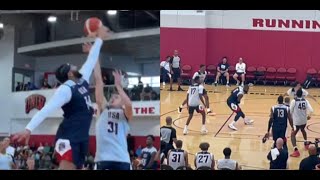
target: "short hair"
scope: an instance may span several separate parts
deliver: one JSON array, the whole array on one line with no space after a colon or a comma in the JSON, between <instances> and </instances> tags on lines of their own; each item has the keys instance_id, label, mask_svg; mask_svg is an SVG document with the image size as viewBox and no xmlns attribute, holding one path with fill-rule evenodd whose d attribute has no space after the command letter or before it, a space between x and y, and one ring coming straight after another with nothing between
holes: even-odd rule
<instances>
[{"instance_id":1,"label":"short hair","mask_svg":"<svg viewBox=\"0 0 320 180\"><path fill-rule=\"evenodd\" d=\"M279 104L283 104L283 101L284 99L282 95L281 94L278 98L278 102Z\"/></svg>"},{"instance_id":2,"label":"short hair","mask_svg":"<svg viewBox=\"0 0 320 180\"><path fill-rule=\"evenodd\" d=\"M297 96L297 97L301 98L303 93L302 89L299 89L296 94Z\"/></svg>"},{"instance_id":3,"label":"short hair","mask_svg":"<svg viewBox=\"0 0 320 180\"><path fill-rule=\"evenodd\" d=\"M293 87L296 87L299 83L300 85L302 84L298 81L296 81L293 83Z\"/></svg>"},{"instance_id":4,"label":"short hair","mask_svg":"<svg viewBox=\"0 0 320 180\"><path fill-rule=\"evenodd\" d=\"M224 59L228 59L227 56L223 56L225 57L222 57L222 61Z\"/></svg>"},{"instance_id":5,"label":"short hair","mask_svg":"<svg viewBox=\"0 0 320 180\"><path fill-rule=\"evenodd\" d=\"M231 156L231 152L232 152L230 148L229 147L225 147L227 148L224 148L223 153L226 157L230 157Z\"/></svg>"},{"instance_id":6,"label":"short hair","mask_svg":"<svg viewBox=\"0 0 320 180\"><path fill-rule=\"evenodd\" d=\"M204 67L206 66L202 64L201 63L200 68Z\"/></svg>"},{"instance_id":7,"label":"short hair","mask_svg":"<svg viewBox=\"0 0 320 180\"><path fill-rule=\"evenodd\" d=\"M175 143L177 148L182 148L183 144L183 141L181 140L177 140L176 143Z\"/></svg>"},{"instance_id":8,"label":"short hair","mask_svg":"<svg viewBox=\"0 0 320 180\"><path fill-rule=\"evenodd\" d=\"M287 97L284 99L285 103L290 103L290 97Z\"/></svg>"},{"instance_id":9,"label":"short hair","mask_svg":"<svg viewBox=\"0 0 320 180\"><path fill-rule=\"evenodd\" d=\"M171 58L171 56L167 56L166 59Z\"/></svg>"},{"instance_id":10,"label":"short hair","mask_svg":"<svg viewBox=\"0 0 320 180\"><path fill-rule=\"evenodd\" d=\"M155 137L152 135L147 135L147 139L149 137L154 141L155 141Z\"/></svg>"},{"instance_id":11,"label":"short hair","mask_svg":"<svg viewBox=\"0 0 320 180\"><path fill-rule=\"evenodd\" d=\"M208 150L210 146L210 144L206 142L202 142L201 144L200 142L199 148L204 151Z\"/></svg>"}]
</instances>

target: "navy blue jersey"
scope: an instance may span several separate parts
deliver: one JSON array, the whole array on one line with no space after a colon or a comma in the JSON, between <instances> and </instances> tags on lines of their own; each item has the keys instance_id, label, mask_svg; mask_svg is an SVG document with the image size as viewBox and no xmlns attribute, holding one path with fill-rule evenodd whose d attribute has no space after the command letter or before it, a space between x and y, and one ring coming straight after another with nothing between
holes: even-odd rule
<instances>
[{"instance_id":1,"label":"navy blue jersey","mask_svg":"<svg viewBox=\"0 0 320 180\"><path fill-rule=\"evenodd\" d=\"M218 64L218 68L219 67L221 71L224 71L228 69L229 68L229 64L227 63L223 64L222 62Z\"/></svg>"},{"instance_id":2,"label":"navy blue jersey","mask_svg":"<svg viewBox=\"0 0 320 180\"><path fill-rule=\"evenodd\" d=\"M287 121L288 117L289 107L283 104L279 104L272 107L273 124L272 127L274 129L286 129L287 127Z\"/></svg>"},{"instance_id":3,"label":"navy blue jersey","mask_svg":"<svg viewBox=\"0 0 320 180\"><path fill-rule=\"evenodd\" d=\"M146 148L143 148L140 157L141 155L141 163L143 167L143 169L145 169L149 163L151 159L152 155L152 154L157 152L156 148L154 147L149 148L145 147ZM155 160L151 168L151 169L155 169L157 165L156 161Z\"/></svg>"},{"instance_id":4,"label":"navy blue jersey","mask_svg":"<svg viewBox=\"0 0 320 180\"><path fill-rule=\"evenodd\" d=\"M91 102L89 94L89 85L87 81L81 79L79 83L75 83L70 80L62 84L71 87L72 96L70 101L62 107L63 113L64 118L58 129L57 134L57 139L61 138L62 139L69 139L70 141L77 142L87 140L89 139L89 131L93 114L93 109L91 105Z\"/></svg>"},{"instance_id":5,"label":"navy blue jersey","mask_svg":"<svg viewBox=\"0 0 320 180\"><path fill-rule=\"evenodd\" d=\"M244 94L243 87L240 86L236 88L231 92L231 94L228 99L228 101L231 103L238 104L241 102L238 102L238 97L240 94Z\"/></svg>"}]
</instances>

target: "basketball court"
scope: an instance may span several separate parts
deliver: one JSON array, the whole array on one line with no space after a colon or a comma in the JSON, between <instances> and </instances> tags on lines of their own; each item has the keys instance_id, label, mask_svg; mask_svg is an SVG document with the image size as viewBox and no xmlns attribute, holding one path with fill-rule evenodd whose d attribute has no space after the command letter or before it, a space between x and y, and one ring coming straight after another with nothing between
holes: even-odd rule
<instances>
[{"instance_id":1,"label":"basketball court","mask_svg":"<svg viewBox=\"0 0 320 180\"><path fill-rule=\"evenodd\" d=\"M271 106L277 104L277 97L287 91L291 87L269 86L254 86L250 87L249 93L245 95L241 102L240 106L247 117L254 120L254 125L245 125L242 118L235 124L239 131L234 131L228 128L228 124L234 119L234 115L227 105L226 101L230 93L236 86L234 85L229 88L221 85L216 87L209 85L205 85L210 101L210 107L213 112L218 113L214 116L207 116L206 126L209 132L205 135L200 135L201 121L201 115L195 113L193 118L189 126L189 131L188 135L183 135L182 132L188 116L188 112L185 107L180 115L176 110L186 97L186 91L182 92L178 91L168 91L169 87L168 85L161 90L161 126L165 125L165 118L170 115L173 120L173 126L177 131L177 139L184 141L183 148L189 152L189 163L194 169L194 154L200 151L199 144L205 141L210 143L209 152L213 153L216 160L224 158L223 150L226 146L232 149L231 159L236 160L243 169L258 170L269 169L269 163L267 156L273 143L272 137L264 145L261 140L267 131L270 110ZM308 121L307 128L308 140L314 142L315 137L320 137L320 122L317 121L320 115L319 109L320 104L314 100L307 98L311 104L314 110L311 120ZM300 131L297 136L297 144L301 154L299 158L289 157L288 161L289 169L299 169L299 164L302 159L308 156L308 151L304 150L303 139ZM290 138L291 129L289 123L287 133L289 155L293 150ZM308 89L308 92L319 101L318 89ZM188 89L188 86L183 86L184 91ZM172 89L178 89L175 85Z\"/></svg>"}]
</instances>

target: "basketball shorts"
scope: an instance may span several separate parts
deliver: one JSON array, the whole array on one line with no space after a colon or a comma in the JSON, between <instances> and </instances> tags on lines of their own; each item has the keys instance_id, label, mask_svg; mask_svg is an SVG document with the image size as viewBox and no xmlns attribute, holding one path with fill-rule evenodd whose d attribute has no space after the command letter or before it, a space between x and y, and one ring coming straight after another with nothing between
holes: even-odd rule
<instances>
[{"instance_id":1,"label":"basketball shorts","mask_svg":"<svg viewBox=\"0 0 320 180\"><path fill-rule=\"evenodd\" d=\"M77 169L82 169L85 162L85 156L87 155L88 151L88 141L74 142L67 139L58 139L56 142L55 146L55 150L57 161L59 162L63 160L65 160L71 162L75 165Z\"/></svg>"},{"instance_id":2,"label":"basketball shorts","mask_svg":"<svg viewBox=\"0 0 320 180\"><path fill-rule=\"evenodd\" d=\"M131 170L131 164L129 163L124 162L108 161L101 161L96 163L97 165L97 170Z\"/></svg>"},{"instance_id":3,"label":"basketball shorts","mask_svg":"<svg viewBox=\"0 0 320 180\"><path fill-rule=\"evenodd\" d=\"M181 72L180 68L172 68L173 74L173 79L175 79L180 78L181 74Z\"/></svg>"},{"instance_id":4,"label":"basketball shorts","mask_svg":"<svg viewBox=\"0 0 320 180\"><path fill-rule=\"evenodd\" d=\"M282 138L285 143L287 141L286 136L286 129L288 128L284 128L280 129L282 128L275 129L277 128L272 128L272 133L273 139L275 142L278 138Z\"/></svg>"},{"instance_id":5,"label":"basketball shorts","mask_svg":"<svg viewBox=\"0 0 320 180\"><path fill-rule=\"evenodd\" d=\"M243 72L236 72L237 75L240 76L245 73Z\"/></svg>"},{"instance_id":6,"label":"basketball shorts","mask_svg":"<svg viewBox=\"0 0 320 180\"><path fill-rule=\"evenodd\" d=\"M306 125L307 124L302 124L304 125L294 125L293 128L294 126L294 130L298 130L296 131L301 130L305 129Z\"/></svg>"},{"instance_id":7,"label":"basketball shorts","mask_svg":"<svg viewBox=\"0 0 320 180\"><path fill-rule=\"evenodd\" d=\"M233 102L228 100L227 103L227 104L232 111L236 113L241 112L241 108L239 107L238 103Z\"/></svg>"},{"instance_id":8,"label":"basketball shorts","mask_svg":"<svg viewBox=\"0 0 320 180\"><path fill-rule=\"evenodd\" d=\"M202 105L198 105L200 106L189 106L189 114L193 114L196 109L197 114L198 113L200 113L204 112L204 109Z\"/></svg>"}]
</instances>

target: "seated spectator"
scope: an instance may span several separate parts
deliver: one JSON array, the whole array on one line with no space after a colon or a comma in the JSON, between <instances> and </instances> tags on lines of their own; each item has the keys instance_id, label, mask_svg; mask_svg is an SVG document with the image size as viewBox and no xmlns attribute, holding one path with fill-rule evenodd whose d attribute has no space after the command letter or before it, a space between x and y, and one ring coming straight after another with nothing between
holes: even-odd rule
<instances>
[{"instance_id":1,"label":"seated spectator","mask_svg":"<svg viewBox=\"0 0 320 180\"><path fill-rule=\"evenodd\" d=\"M10 139L11 138L7 137L3 139L3 142L6 149L6 153L8 154L13 158L14 158L15 152L15 148L10 145L11 143Z\"/></svg>"},{"instance_id":2,"label":"seated spectator","mask_svg":"<svg viewBox=\"0 0 320 180\"><path fill-rule=\"evenodd\" d=\"M200 143L199 147L201 150L201 151L195 154L194 164L197 169L201 167L211 167L212 170L214 170L215 163L213 154L207 151L209 150L210 144L206 142L202 142L204 143Z\"/></svg>"},{"instance_id":3,"label":"seated spectator","mask_svg":"<svg viewBox=\"0 0 320 180\"><path fill-rule=\"evenodd\" d=\"M169 81L170 81L172 85L172 78L171 78L172 76L170 72L171 72L170 68L170 64L171 56L167 56L165 61L162 61L160 64L160 70L162 78L163 84L163 86L165 86L165 82L166 82L168 78L166 77L169 77Z\"/></svg>"},{"instance_id":4,"label":"seated spectator","mask_svg":"<svg viewBox=\"0 0 320 180\"><path fill-rule=\"evenodd\" d=\"M310 144L308 149L309 153L309 157L304 158L300 163L299 170L313 170L315 169L317 164L320 164L320 159L317 155L317 149L315 145L314 144Z\"/></svg>"},{"instance_id":5,"label":"seated spectator","mask_svg":"<svg viewBox=\"0 0 320 180\"><path fill-rule=\"evenodd\" d=\"M42 153L43 153L44 147L42 143L40 142L39 146L37 150L38 151Z\"/></svg>"},{"instance_id":6,"label":"seated spectator","mask_svg":"<svg viewBox=\"0 0 320 180\"><path fill-rule=\"evenodd\" d=\"M220 170L240 170L240 168L238 164L235 160L230 159L231 155L231 151L232 152L230 148L228 147L226 147L223 151L223 153L225 157L224 159L221 159L217 161L217 169Z\"/></svg>"},{"instance_id":7,"label":"seated spectator","mask_svg":"<svg viewBox=\"0 0 320 180\"><path fill-rule=\"evenodd\" d=\"M25 90L37 90L38 89L33 83L29 82L26 84L26 86Z\"/></svg>"},{"instance_id":8,"label":"seated spectator","mask_svg":"<svg viewBox=\"0 0 320 180\"><path fill-rule=\"evenodd\" d=\"M287 169L288 151L282 147L284 143L282 138L278 138L276 141L276 147L270 151L267 157L270 162L270 169Z\"/></svg>"},{"instance_id":9,"label":"seated spectator","mask_svg":"<svg viewBox=\"0 0 320 180\"><path fill-rule=\"evenodd\" d=\"M152 90L152 86L151 88L148 83L144 89L143 87L143 90L140 95L140 99L143 100L151 100L152 92L153 88Z\"/></svg>"},{"instance_id":10,"label":"seated spectator","mask_svg":"<svg viewBox=\"0 0 320 180\"><path fill-rule=\"evenodd\" d=\"M48 143L49 142L46 142L44 148L43 152L46 154L48 154L50 151L50 147Z\"/></svg>"},{"instance_id":11,"label":"seated spectator","mask_svg":"<svg viewBox=\"0 0 320 180\"><path fill-rule=\"evenodd\" d=\"M44 79L41 86L41 89L51 89L52 87L48 84L48 80L46 79Z\"/></svg>"},{"instance_id":12,"label":"seated spectator","mask_svg":"<svg viewBox=\"0 0 320 180\"><path fill-rule=\"evenodd\" d=\"M141 155L142 149L141 145L139 147L138 145L138 149L137 147L135 154L137 154L135 155L139 157Z\"/></svg>"},{"instance_id":13,"label":"seated spectator","mask_svg":"<svg viewBox=\"0 0 320 180\"><path fill-rule=\"evenodd\" d=\"M233 77L237 82L236 86L237 84L237 87L240 83L240 81L238 79L239 75L241 78L241 85L244 86L245 78L246 69L246 65L243 61L243 60L240 56L239 61L239 63L237 63L235 69L236 69L236 73L233 76Z\"/></svg>"},{"instance_id":14,"label":"seated spectator","mask_svg":"<svg viewBox=\"0 0 320 180\"><path fill-rule=\"evenodd\" d=\"M31 146L30 147L30 148L34 153L37 149L35 145L35 142L32 142Z\"/></svg>"},{"instance_id":15,"label":"seated spectator","mask_svg":"<svg viewBox=\"0 0 320 180\"><path fill-rule=\"evenodd\" d=\"M230 87L229 82L229 72L228 74L229 64L227 62L227 57L223 57L222 62L219 63L217 67L217 72L216 79L214 84L215 84L216 87L217 85L217 84L221 76L224 76L226 79L227 80L226 85L228 87Z\"/></svg>"},{"instance_id":16,"label":"seated spectator","mask_svg":"<svg viewBox=\"0 0 320 180\"><path fill-rule=\"evenodd\" d=\"M6 148L7 148L6 144L7 143L2 140L1 142L0 140L0 170L10 170L15 168L14 161L12 160L14 160L12 156L6 153Z\"/></svg>"},{"instance_id":17,"label":"seated spectator","mask_svg":"<svg viewBox=\"0 0 320 180\"><path fill-rule=\"evenodd\" d=\"M45 154L44 159L44 169L48 170L51 169L51 163L52 165L51 161L52 162L51 159L50 155L49 154Z\"/></svg>"}]
</instances>

